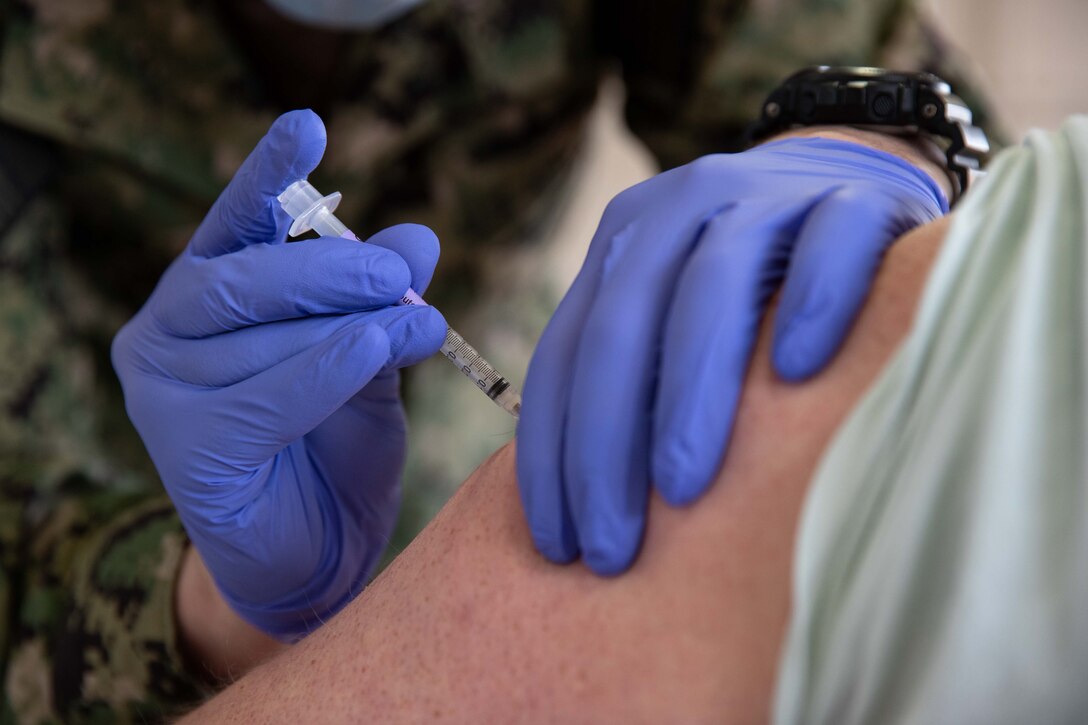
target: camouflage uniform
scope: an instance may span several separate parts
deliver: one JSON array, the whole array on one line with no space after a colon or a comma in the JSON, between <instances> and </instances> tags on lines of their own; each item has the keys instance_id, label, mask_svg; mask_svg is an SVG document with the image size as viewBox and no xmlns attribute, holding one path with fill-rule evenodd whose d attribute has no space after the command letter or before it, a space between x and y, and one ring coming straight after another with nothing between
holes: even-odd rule
<instances>
[{"instance_id":1,"label":"camouflage uniform","mask_svg":"<svg viewBox=\"0 0 1088 725\"><path fill-rule=\"evenodd\" d=\"M344 192L343 216L360 235L407 219L431 225L443 241L443 256L429 298L515 380L520 380L533 343L563 291L536 270L518 274L487 261L531 243L533 229L555 203L603 71L618 66L628 89L627 121L667 168L712 151L739 149L739 133L771 86L795 68L815 62L925 67L958 82L947 57L905 2L897 0L708 0L686 3L517 0L433 0L374 33L337 33L289 26L258 0L161 0L149 4L115 0L0 0L0 123L32 133L53 145L57 168L45 190L27 203L0 238L0 655L4 685L0 720L151 720L168 715L206 693L200 673L186 668L175 640L173 604L175 573L187 540L126 417L108 358L109 340L149 293L168 261L179 252L233 171L279 112L309 105L327 120L330 153L313 178L319 188ZM418 505L420 491L443 491L514 432L509 421L438 362L407 381L410 416L418 425L410 455L409 511L432 510L435 502Z\"/></svg>"}]
</instances>

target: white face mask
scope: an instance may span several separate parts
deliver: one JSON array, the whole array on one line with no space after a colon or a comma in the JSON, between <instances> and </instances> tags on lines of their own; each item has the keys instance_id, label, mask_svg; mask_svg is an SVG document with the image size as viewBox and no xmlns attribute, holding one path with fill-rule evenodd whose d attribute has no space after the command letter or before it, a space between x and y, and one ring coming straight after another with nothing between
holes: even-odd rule
<instances>
[{"instance_id":1,"label":"white face mask","mask_svg":"<svg viewBox=\"0 0 1088 725\"><path fill-rule=\"evenodd\" d=\"M285 16L301 23L332 29L346 30L375 28L395 19L423 2L423 0L266 0L267 3Z\"/></svg>"}]
</instances>

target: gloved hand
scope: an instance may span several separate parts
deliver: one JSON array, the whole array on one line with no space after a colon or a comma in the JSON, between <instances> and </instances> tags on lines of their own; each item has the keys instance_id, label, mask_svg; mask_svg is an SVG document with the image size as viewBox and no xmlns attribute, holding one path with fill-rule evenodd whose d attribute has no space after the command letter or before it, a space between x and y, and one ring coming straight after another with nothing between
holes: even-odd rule
<instances>
[{"instance_id":1,"label":"gloved hand","mask_svg":"<svg viewBox=\"0 0 1088 725\"><path fill-rule=\"evenodd\" d=\"M616 574L629 567L641 543L651 482L672 506L692 502L708 487L722 459L762 315L772 293L786 279L774 325L773 364L783 378L797 381L820 370L836 352L865 298L884 251L901 233L948 211L946 196L930 176L896 156L848 141L810 138L778 140L739 154L706 156L619 193L606 208L582 269L543 334L529 367L518 431L517 470L522 500L536 547L551 560L565 563L579 556L598 574Z\"/></svg>"},{"instance_id":2,"label":"gloved hand","mask_svg":"<svg viewBox=\"0 0 1088 725\"><path fill-rule=\"evenodd\" d=\"M170 266L144 307L117 335L112 348L113 363L124 389L126 406L191 537L227 602L248 622L280 639L292 640L315 628L359 592L388 540L399 505L399 479L405 456L405 424L396 369L435 354L444 339L446 323L433 307L392 306L410 285L421 293L430 280L438 255L437 239L425 226L403 225L380 231L365 244L334 237L284 244L289 218L274 199L288 184L307 175L318 164L325 147L324 125L312 111L295 111L277 120L215 203L183 253Z\"/></svg>"}]
</instances>

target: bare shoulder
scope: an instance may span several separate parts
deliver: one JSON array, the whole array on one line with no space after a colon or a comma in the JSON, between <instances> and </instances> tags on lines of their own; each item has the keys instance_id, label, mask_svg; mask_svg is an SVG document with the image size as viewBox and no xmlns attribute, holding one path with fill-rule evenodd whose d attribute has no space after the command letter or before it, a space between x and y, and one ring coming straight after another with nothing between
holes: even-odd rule
<instances>
[{"instance_id":1,"label":"bare shoulder","mask_svg":"<svg viewBox=\"0 0 1088 725\"><path fill-rule=\"evenodd\" d=\"M794 531L810 475L836 427L880 370L908 328L916 300L945 228L940 222L908 235L894 247L847 345L828 371L802 386L783 383L773 376L768 358L769 328L764 330L746 386L734 437L716 483L696 505L673 510L654 497L643 552L630 572L617 578L597 578L579 563L555 567L534 551L518 498L513 446L506 446L481 465L427 529L357 600L314 636L246 676L197 715L214 721L267 719L493 721L766 721L778 654L789 611L789 587Z\"/></svg>"}]
</instances>

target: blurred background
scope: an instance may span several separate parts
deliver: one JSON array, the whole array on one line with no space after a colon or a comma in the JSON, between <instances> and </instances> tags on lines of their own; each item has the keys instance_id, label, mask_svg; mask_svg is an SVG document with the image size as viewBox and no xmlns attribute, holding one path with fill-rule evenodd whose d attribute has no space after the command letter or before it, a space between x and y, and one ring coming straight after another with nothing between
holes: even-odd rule
<instances>
[{"instance_id":1,"label":"blurred background","mask_svg":"<svg viewBox=\"0 0 1088 725\"><path fill-rule=\"evenodd\" d=\"M1018 141L1030 127L1054 128L1071 113L1088 113L1088 47L1083 38L1088 25L1088 0L1037 0L1031 4L1018 0L919 0L947 41L963 55L979 86L989 95L1003 134L1010 141ZM549 315L542 313L531 322L533 329L511 329L507 306L511 300L531 298L541 310L552 310L576 275L605 206L614 195L658 171L649 154L622 124L623 87L617 82L607 82L600 95L583 152L560 211L543 232L543 242L513 250L501 263L516 271L486 307L494 311L482 319L465 321L467 327L481 330L474 341L508 377L521 386L532 349L525 341L537 339ZM391 553L397 552L436 511L479 461L514 437L514 423L502 411L480 402L473 388L455 383L447 389L455 400L431 401L427 408L449 412L424 421L413 420L408 480L429 481L427 490L409 488L405 513ZM465 436L443 436L442 429L452 425L473 427L476 450L466 451ZM420 366L422 375L458 377L440 361L431 360ZM538 271L545 268L557 270L546 289L540 286Z\"/></svg>"},{"instance_id":2,"label":"blurred background","mask_svg":"<svg viewBox=\"0 0 1088 725\"><path fill-rule=\"evenodd\" d=\"M1031 127L1053 127L1071 113L1088 113L1088 48L1084 39L1088 24L1088 3L1083 0L1041 0L1031 3L1013 0L926 0L923 4L935 18L949 40L957 44L971 61L984 89L988 91L1012 139L1018 139Z\"/></svg>"},{"instance_id":3,"label":"blurred background","mask_svg":"<svg viewBox=\"0 0 1088 725\"><path fill-rule=\"evenodd\" d=\"M982 89L988 93L1007 137L1017 142L1030 127L1053 128L1071 113L1088 113L1088 43L1084 42L1088 23L1088 0L1038 0L1030 3L1019 0L921 0L945 38L966 57ZM622 125L620 111L622 93L619 87L608 87L601 99L570 203L555 225L553 243L546 245L555 252L554 262L562 266L570 280L579 269L584 251L608 200L618 192L656 172L651 159Z\"/></svg>"}]
</instances>

